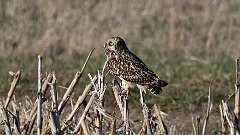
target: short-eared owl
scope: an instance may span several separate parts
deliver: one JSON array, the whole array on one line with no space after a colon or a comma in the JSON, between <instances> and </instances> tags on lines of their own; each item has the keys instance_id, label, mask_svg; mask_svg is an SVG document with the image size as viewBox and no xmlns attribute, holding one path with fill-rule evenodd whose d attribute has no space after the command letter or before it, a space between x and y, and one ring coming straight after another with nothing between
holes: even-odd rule
<instances>
[{"instance_id":1,"label":"short-eared owl","mask_svg":"<svg viewBox=\"0 0 240 135\"><path fill-rule=\"evenodd\" d=\"M107 65L110 73L118 77L122 80L122 88L128 92L129 87L133 86L133 84L136 84L148 90L152 93L156 95L159 95L161 91L164 86L168 85L169 84L165 81L161 80L155 73L146 66L142 60L141 60L128 49L125 42L122 38L118 37L113 37L108 40L107 41L104 46L105 50L105 53L108 58L108 62Z\"/></svg>"}]
</instances>

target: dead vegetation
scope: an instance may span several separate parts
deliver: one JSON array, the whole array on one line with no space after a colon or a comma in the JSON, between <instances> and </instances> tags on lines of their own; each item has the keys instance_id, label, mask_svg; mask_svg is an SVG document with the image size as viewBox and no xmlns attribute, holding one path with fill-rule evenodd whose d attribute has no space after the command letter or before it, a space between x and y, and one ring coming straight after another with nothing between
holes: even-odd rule
<instances>
[{"instance_id":1,"label":"dead vegetation","mask_svg":"<svg viewBox=\"0 0 240 135\"><path fill-rule=\"evenodd\" d=\"M71 98L75 85L79 81L92 53L91 50L81 71L76 73L75 77L70 84L62 98L58 98L57 81L55 73L50 73L44 78L42 74L42 57L38 56L38 85L37 98L35 102L34 102L26 98L26 105L21 105L21 108L15 99L14 92L15 88L20 77L21 72L19 71L15 73L11 72L11 74L14 78L9 92L6 101L1 97L1 119L3 120L2 124L4 127L5 133L9 135L14 134L22 134L26 135L31 134L36 134L40 135L45 134L97 134L136 134L130 125L131 121L128 116L129 109L128 104L128 97L125 95L121 95L121 88L116 80L113 81L112 87L119 110L117 113L121 114L121 117L117 117L106 111L104 107L104 97L107 86L106 87L104 71L105 67L104 65L103 69L98 71L96 76L88 75L91 81L87 86L76 102L71 107L67 107L70 101L73 102ZM167 133L167 129L164 123L158 106L154 105L154 116L150 113L148 108L144 101L144 95L141 90L141 101L144 116L142 129L140 130L138 134L152 134L161 132L163 133ZM80 111L80 107L84 101L88 101L84 109ZM50 93L51 97L50 99L46 98L46 93ZM69 113L63 115L63 111L67 108ZM9 107L10 100L12 103L12 107Z\"/></svg>"},{"instance_id":2,"label":"dead vegetation","mask_svg":"<svg viewBox=\"0 0 240 135\"><path fill-rule=\"evenodd\" d=\"M142 125L135 125L133 121L129 118L129 112L132 109L128 107L128 95L121 95L121 86L117 80L112 81L111 85L107 85L105 81L106 76L105 71L106 62L101 70L98 70L96 75L88 74L90 81L75 103L72 97L76 85L82 77L82 76L93 50L89 54L80 72L77 72L71 83L68 87L63 97L59 97L58 85L56 76L54 72L48 73L45 77L42 72L42 57L38 56L38 83L37 98L34 102L28 98L26 98L23 104L17 101L17 97L14 93L21 77L21 71L13 72L9 72L13 79L7 98L0 97L0 109L2 128L6 135L11 135L15 134L20 135L25 135L36 134L40 135L51 134L57 135L66 134L82 134L86 135L91 134L95 134L99 135L104 134L109 134L114 135L118 134L143 135L157 135L161 134L166 135L170 135L185 134L180 132L179 132L175 125L166 124L165 120L166 114L161 111L159 105L154 105L151 109L145 102L144 96L145 94L142 89L139 89L140 95L140 102L142 106L142 111L143 117L141 121ZM228 99L222 101L219 106L222 127L218 129L219 134L225 134L238 135L240 130L239 121L239 100L239 85L240 79L239 75L240 71L240 62L237 58L236 65L236 88L235 93L231 95ZM207 130L211 130L208 126L208 120L211 115L212 104L211 91L209 87L208 104L204 119L202 119L198 116L192 118L192 123L193 127L192 134L197 135L207 135ZM114 112L107 111L104 104L106 99L105 94L107 88L109 88L113 91L118 111ZM229 102L232 97L235 97L235 104L233 109ZM50 97L45 96L50 93Z\"/></svg>"}]
</instances>

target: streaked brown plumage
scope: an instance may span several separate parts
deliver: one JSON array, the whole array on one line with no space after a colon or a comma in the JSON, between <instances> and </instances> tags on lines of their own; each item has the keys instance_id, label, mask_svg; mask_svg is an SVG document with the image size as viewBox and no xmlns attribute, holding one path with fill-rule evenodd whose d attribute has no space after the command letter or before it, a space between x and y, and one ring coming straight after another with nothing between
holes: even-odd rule
<instances>
[{"instance_id":1,"label":"streaked brown plumage","mask_svg":"<svg viewBox=\"0 0 240 135\"><path fill-rule=\"evenodd\" d=\"M122 84L124 88L128 90L128 89L132 84L136 84L145 88L146 89L150 90L153 94L158 95L159 95L162 88L160 87L165 87L168 83L162 80L151 70L146 66L142 60L141 60L128 49L123 39L119 37L112 37L112 38L108 40L105 44L105 53L108 58L108 63L107 63L109 70L110 73L118 77L122 80Z\"/></svg>"}]
</instances>

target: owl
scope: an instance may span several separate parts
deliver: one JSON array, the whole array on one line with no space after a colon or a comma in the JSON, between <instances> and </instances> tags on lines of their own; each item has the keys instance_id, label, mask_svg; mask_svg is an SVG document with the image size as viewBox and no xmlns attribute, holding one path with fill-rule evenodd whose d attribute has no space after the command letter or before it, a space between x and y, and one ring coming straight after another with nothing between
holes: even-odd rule
<instances>
[{"instance_id":1,"label":"owl","mask_svg":"<svg viewBox=\"0 0 240 135\"><path fill-rule=\"evenodd\" d=\"M106 55L108 60L107 62L107 66L111 74L121 79L122 83L122 87L124 91L128 94L130 86L131 87L135 87L133 86L137 85L145 90L148 90L155 95L159 95L163 87L167 86L168 84L166 81L162 80L151 70L148 67L143 61L130 51L126 45L125 41L120 37L113 37L109 39L108 39L104 46L105 54Z\"/></svg>"}]
</instances>

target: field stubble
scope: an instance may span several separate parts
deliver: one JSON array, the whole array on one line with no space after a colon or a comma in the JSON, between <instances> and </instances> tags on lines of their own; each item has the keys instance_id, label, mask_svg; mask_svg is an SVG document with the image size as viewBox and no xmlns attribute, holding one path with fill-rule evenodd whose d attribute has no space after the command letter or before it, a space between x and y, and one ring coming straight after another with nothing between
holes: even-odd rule
<instances>
[{"instance_id":1,"label":"field stubble","mask_svg":"<svg viewBox=\"0 0 240 135\"><path fill-rule=\"evenodd\" d=\"M38 84L37 97L36 102L27 96L24 102L21 98L18 102L17 96L14 93L21 77L21 71L13 72L8 72L13 78L6 100L2 96L0 100L1 120L6 134L10 135L13 134L57 134L86 134L132 134L157 134L188 134L192 133L196 135L205 134L217 134L221 133L226 134L232 134L239 133L240 129L238 127L240 104L239 92L240 60L237 58L236 67L236 79L235 92L225 100L221 100L219 107L219 111L213 110L213 97L211 94L211 85L209 86L208 93L208 100L206 112L202 114L200 110L196 114L180 115L183 112L178 112L177 118L184 117L184 120L191 118L192 130L190 130L188 123L183 123L179 125L165 113L160 111L159 105L149 103L145 94L141 88L139 88L140 95L139 103L140 107L137 108L137 104L133 105L129 105L129 96L120 94L121 87L117 80L112 80L110 85L105 76L104 71L107 60L102 69L97 71L97 75L93 76L89 73L88 75L90 82L85 88L76 101L74 101L73 95L76 85L79 81L81 79L93 50L88 54L88 56L80 71L76 73L74 78L66 89L64 95L60 98L58 89L63 86L57 85L56 74L54 73L50 73L45 77L43 76L42 67L42 57L38 56ZM108 99L109 95L105 94L107 89L111 89L116 102L109 102L112 98ZM208 121L209 119L213 120L218 118L212 114L215 114L220 111L220 123ZM233 110L230 104L231 98L235 95L234 108ZM142 110L142 118L139 112L135 111L139 109ZM209 126L209 124L216 124L217 128L213 128L213 126ZM11 102L13 107L9 107ZM137 115L141 117L136 117Z\"/></svg>"},{"instance_id":2,"label":"field stubble","mask_svg":"<svg viewBox=\"0 0 240 135\"><path fill-rule=\"evenodd\" d=\"M11 80L7 71L16 71L21 68L22 74L22 79L17 87L16 95L23 97L28 94L34 100L37 87L36 67L37 63L35 59L37 53L46 56L43 66L45 71L50 71L54 70L58 79L58 83L62 86L59 90L59 96L62 96L65 90L64 88L69 86L72 75L76 73L84 62L84 57L91 48L95 47L97 51L93 55L91 62L86 70L92 74L95 74L97 69L100 69L104 58L102 47L105 40L111 36L118 35L125 38L129 47L145 61L147 65L162 77L167 79L171 84L161 97L155 98L149 95L145 96L147 104L158 103L165 112L172 113L171 118L176 118L176 125L180 121L186 121L188 128L191 122L185 119L179 119L179 115L185 116L186 113L197 113L205 107L208 100L207 96L208 88L211 82L213 102L217 104L226 96L228 92L233 92L235 88L232 84L234 83L234 59L239 55L240 49L239 43L240 31L240 2L237 0L221 1L197 0L186 0L180 1L176 0L142 1L134 0L132 1L124 0L120 2L111 0L101 1L96 0L82 1L77 0L71 1L60 0L56 2L45 0L40 1L30 0L0 0L0 75L0 94L6 96ZM129 100L134 104L131 106L141 108L141 105L136 101L139 97L138 92L134 90ZM88 76L84 75L82 81L76 86L81 89L88 83ZM112 97L113 93L107 89L106 94ZM211 117L210 123L219 122ZM217 113L218 109L214 104L213 110ZM80 94L77 90L74 95Z\"/></svg>"}]
</instances>

